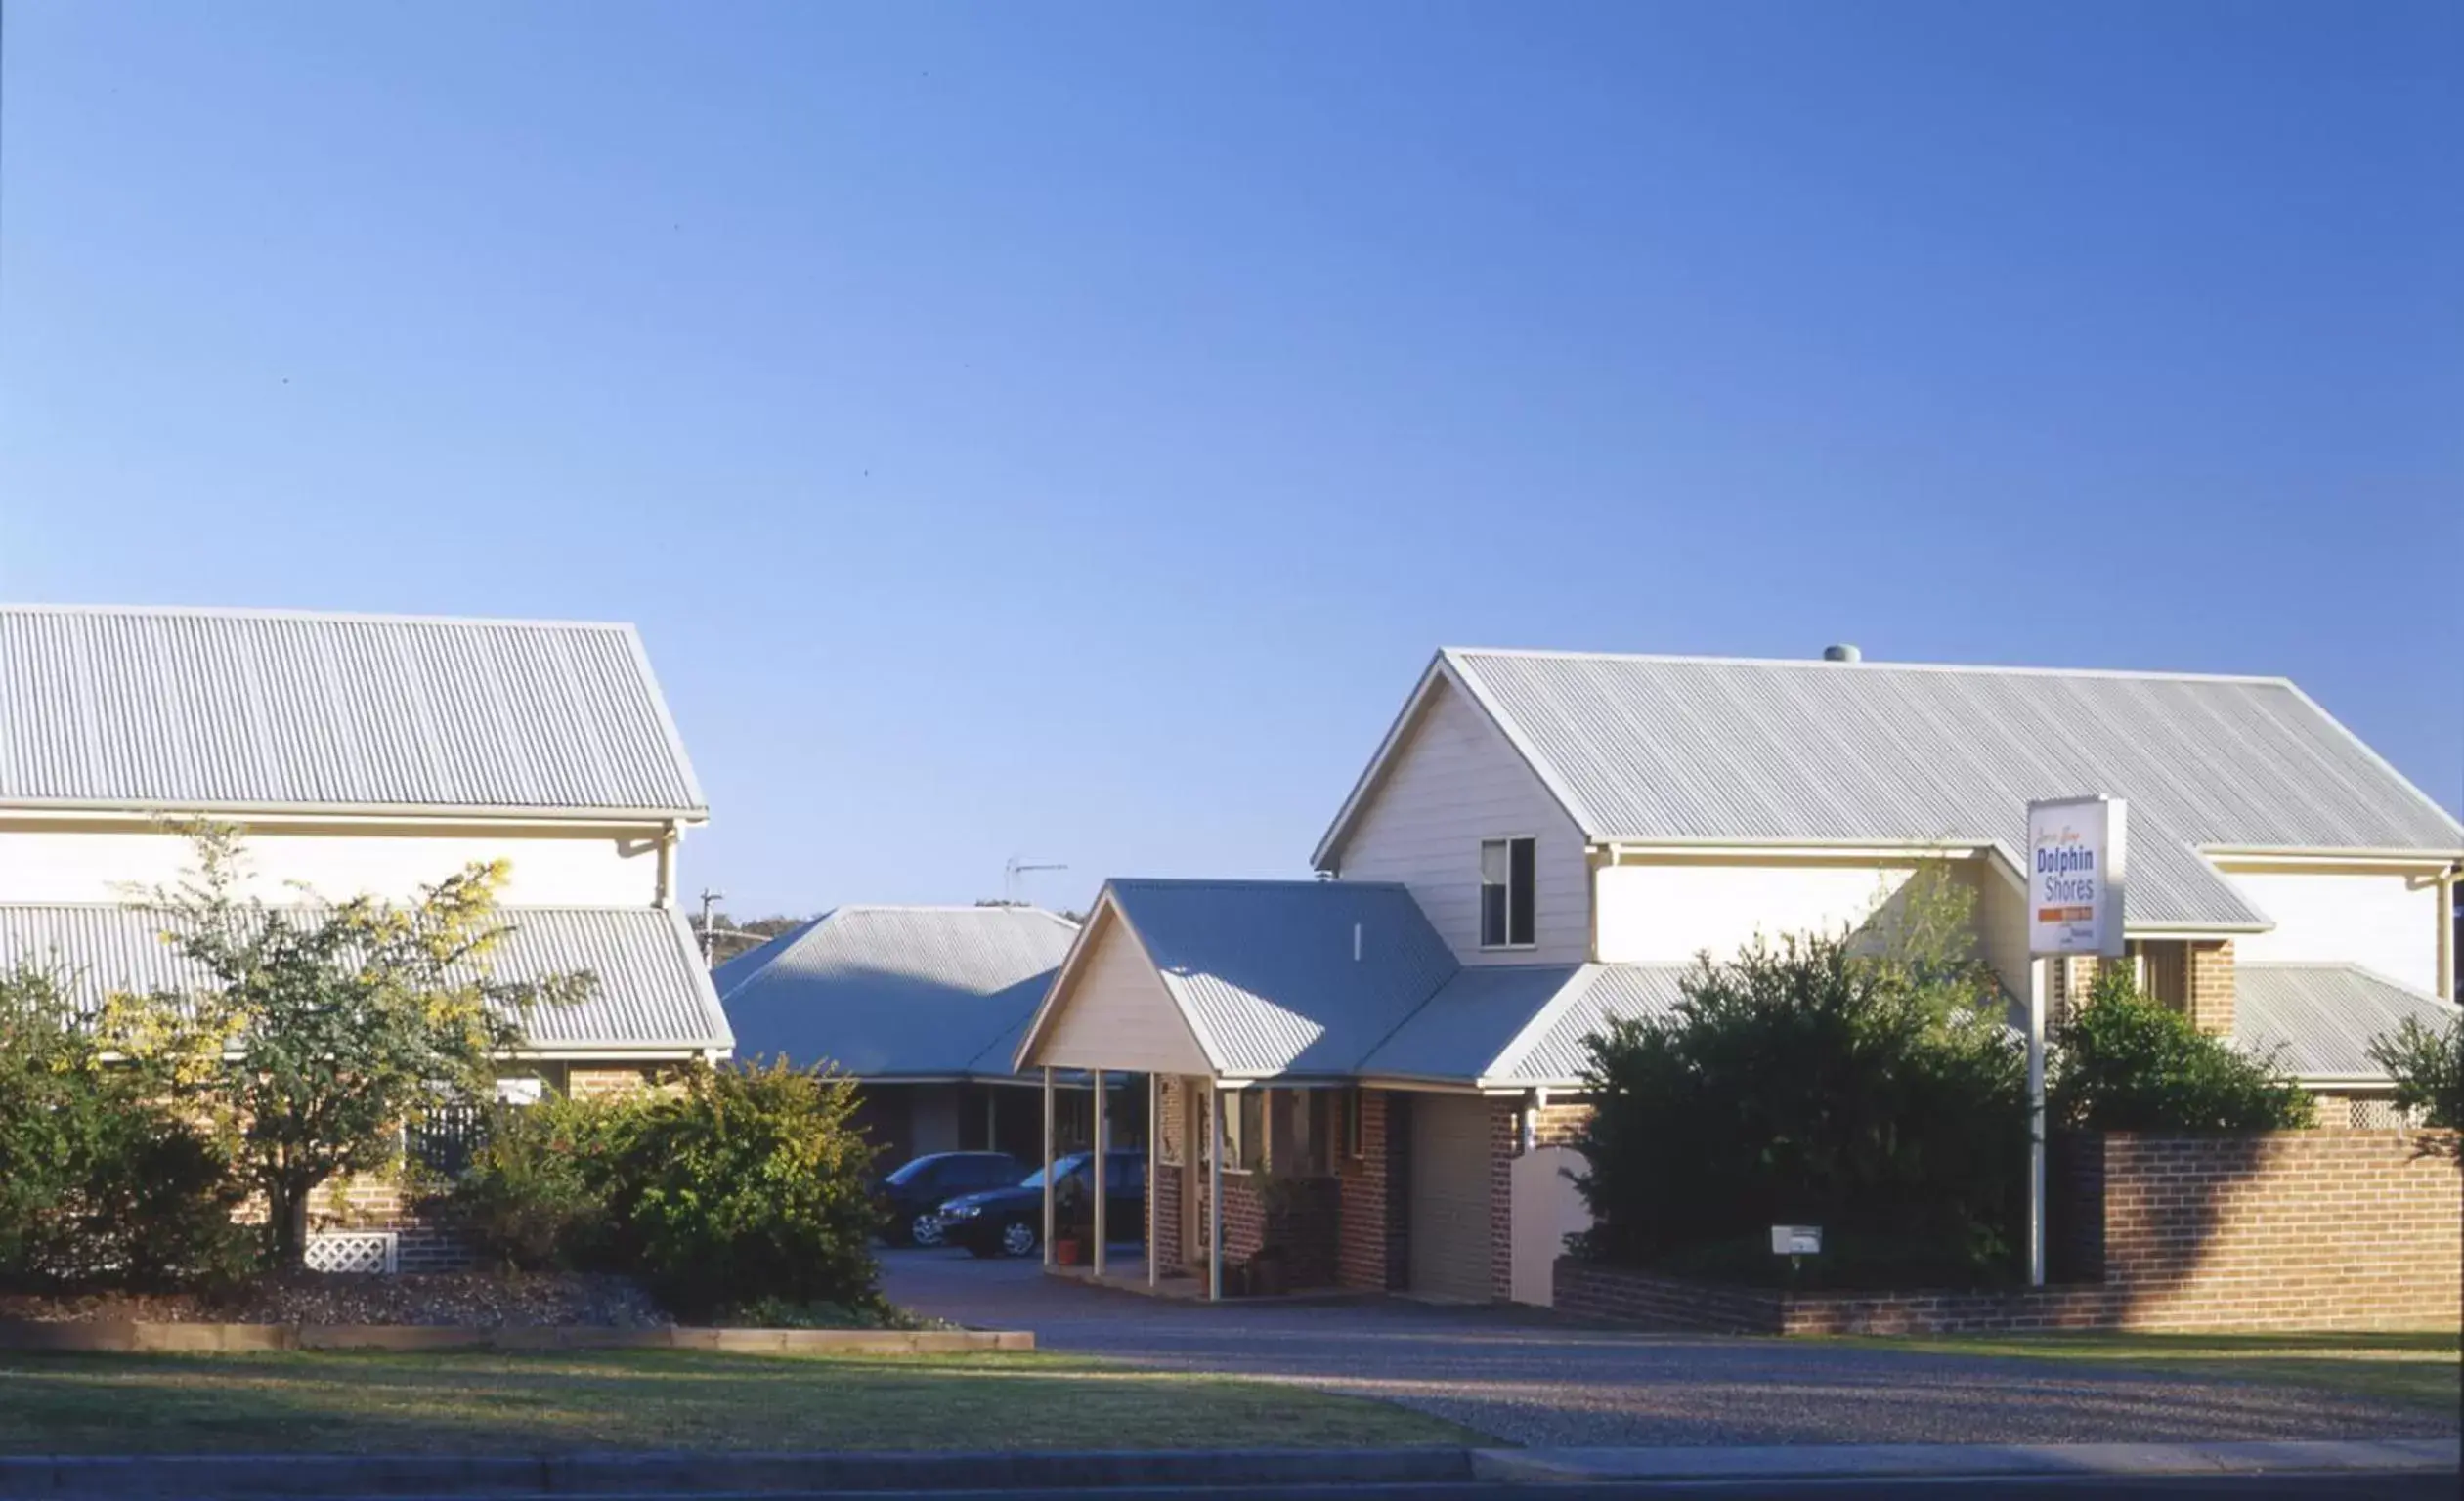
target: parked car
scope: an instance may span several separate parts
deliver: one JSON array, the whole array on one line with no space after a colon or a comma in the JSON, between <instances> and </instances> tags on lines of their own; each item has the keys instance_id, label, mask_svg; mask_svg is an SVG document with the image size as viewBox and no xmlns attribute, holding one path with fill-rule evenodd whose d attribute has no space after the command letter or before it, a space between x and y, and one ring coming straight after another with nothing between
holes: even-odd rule
<instances>
[{"instance_id":1,"label":"parked car","mask_svg":"<svg viewBox=\"0 0 2464 1501\"><path fill-rule=\"evenodd\" d=\"M935 1211L948 1199L981 1190L1013 1186L1027 1175L1026 1168L1006 1152L974 1151L927 1154L913 1159L888 1174L875 1188L875 1201L884 1210L886 1238L891 1243L930 1247L942 1244L942 1227Z\"/></svg>"},{"instance_id":2,"label":"parked car","mask_svg":"<svg viewBox=\"0 0 2464 1501\"><path fill-rule=\"evenodd\" d=\"M1015 1185L964 1195L942 1205L939 1231L946 1242L962 1246L978 1258L1036 1255L1042 1243L1045 1175L1039 1170ZM1145 1226L1146 1154L1141 1150L1115 1150L1108 1154L1105 1214L1108 1237L1117 1240L1143 1239ZM1092 1153L1080 1152L1058 1159L1054 1166L1065 1200L1085 1192ZM1083 1206L1072 1212L1075 1223L1088 1223L1089 1210Z\"/></svg>"}]
</instances>

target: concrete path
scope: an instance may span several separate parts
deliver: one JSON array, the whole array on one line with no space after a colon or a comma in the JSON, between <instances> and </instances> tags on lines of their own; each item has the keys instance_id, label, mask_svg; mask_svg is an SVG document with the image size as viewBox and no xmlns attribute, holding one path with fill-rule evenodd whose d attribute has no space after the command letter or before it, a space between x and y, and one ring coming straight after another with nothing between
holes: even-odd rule
<instances>
[{"instance_id":1,"label":"concrete path","mask_svg":"<svg viewBox=\"0 0 2464 1501\"><path fill-rule=\"evenodd\" d=\"M2081 1362L1919 1354L1801 1342L1628 1333L1578 1327L1537 1310L1427 1307L1400 1300L1213 1306L1166 1302L1045 1277L1035 1262L979 1262L956 1252L891 1252L883 1259L888 1296L916 1310L978 1327L1030 1328L1044 1351L1083 1352L1158 1367L1240 1374L1395 1400L1514 1444L1553 1446L2175 1442L2440 1437L2459 1432L2455 1414L2283 1386L2234 1383Z\"/></svg>"}]
</instances>

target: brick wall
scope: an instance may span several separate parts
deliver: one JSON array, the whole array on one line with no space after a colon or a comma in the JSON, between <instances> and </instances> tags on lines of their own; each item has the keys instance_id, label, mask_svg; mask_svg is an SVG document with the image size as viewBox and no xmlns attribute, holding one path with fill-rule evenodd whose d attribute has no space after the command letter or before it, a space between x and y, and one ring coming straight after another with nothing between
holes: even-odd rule
<instances>
[{"instance_id":1,"label":"brick wall","mask_svg":"<svg viewBox=\"0 0 2464 1501\"><path fill-rule=\"evenodd\" d=\"M577 1065L568 1070L566 1090L575 1098L590 1098L643 1089L655 1082L659 1070L637 1066L592 1066Z\"/></svg>"},{"instance_id":2,"label":"brick wall","mask_svg":"<svg viewBox=\"0 0 2464 1501\"><path fill-rule=\"evenodd\" d=\"M310 1231L360 1230L393 1231L397 1236L397 1270L407 1273L466 1270L478 1261L459 1237L450 1218L423 1210L395 1182L366 1178L354 1178L322 1183L309 1197Z\"/></svg>"},{"instance_id":3,"label":"brick wall","mask_svg":"<svg viewBox=\"0 0 2464 1501\"><path fill-rule=\"evenodd\" d=\"M2101 1280L2037 1290L1992 1293L1792 1294L1702 1286L1625 1269L1560 1261L1556 1272L1557 1307L1573 1314L1663 1326L1788 1333L1905 1333L2095 1327L2146 1330L2452 1329L2464 1318L2464 1194L2454 1159L2418 1154L2412 1135L2393 1131L2320 1131L2233 1136L2110 1135L2090 1169L2084 1156L2053 1180L2072 1187L2100 1186L2094 1226L2080 1228L2081 1243L2101 1246Z\"/></svg>"},{"instance_id":4,"label":"brick wall","mask_svg":"<svg viewBox=\"0 0 2464 1501\"><path fill-rule=\"evenodd\" d=\"M2193 941L2187 944L2186 991L2190 1020L2200 1030L2211 1035L2230 1036L2235 1022L2235 981L2233 949L2229 940L2220 941Z\"/></svg>"},{"instance_id":5,"label":"brick wall","mask_svg":"<svg viewBox=\"0 0 2464 1501\"><path fill-rule=\"evenodd\" d=\"M1407 1101L1404 1096L1382 1090L1360 1090L1354 1094L1354 1107L1362 1112L1360 1132L1362 1154L1357 1158L1344 1151L1339 1162L1338 1240L1336 1262L1337 1286L1376 1291L1401 1291L1405 1283L1408 1265L1408 1223L1405 1201L1407 1179Z\"/></svg>"}]
</instances>

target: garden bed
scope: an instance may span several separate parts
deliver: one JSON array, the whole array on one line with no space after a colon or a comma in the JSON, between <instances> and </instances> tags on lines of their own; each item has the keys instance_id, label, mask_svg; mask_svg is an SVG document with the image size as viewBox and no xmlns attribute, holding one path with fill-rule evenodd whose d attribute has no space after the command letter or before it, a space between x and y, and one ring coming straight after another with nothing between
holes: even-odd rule
<instances>
[{"instance_id":1,"label":"garden bed","mask_svg":"<svg viewBox=\"0 0 2464 1501\"><path fill-rule=\"evenodd\" d=\"M655 1330L675 1323L634 1280L620 1276L572 1273L469 1273L382 1275L314 1274L256 1281L226 1292L0 1295L0 1321L26 1323L107 1323L453 1327L476 1329L572 1327Z\"/></svg>"}]
</instances>

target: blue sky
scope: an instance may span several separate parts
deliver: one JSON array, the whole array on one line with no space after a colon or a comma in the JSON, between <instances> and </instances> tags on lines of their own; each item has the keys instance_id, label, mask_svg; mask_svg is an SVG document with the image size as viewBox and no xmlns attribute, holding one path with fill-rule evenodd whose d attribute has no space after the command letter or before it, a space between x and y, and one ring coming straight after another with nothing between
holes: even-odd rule
<instances>
[{"instance_id":1,"label":"blue sky","mask_svg":"<svg viewBox=\"0 0 2464 1501\"><path fill-rule=\"evenodd\" d=\"M1442 642L1798 657L1851 639L1878 658L2289 673L2451 809L2464 794L2464 11L2450 5L285 5L14 0L0 87L0 598L629 619L642 627L715 810L683 873L750 911L997 895L1010 854L1069 863L1030 893L1077 905L1104 874L1294 875L1430 652Z\"/></svg>"}]
</instances>

